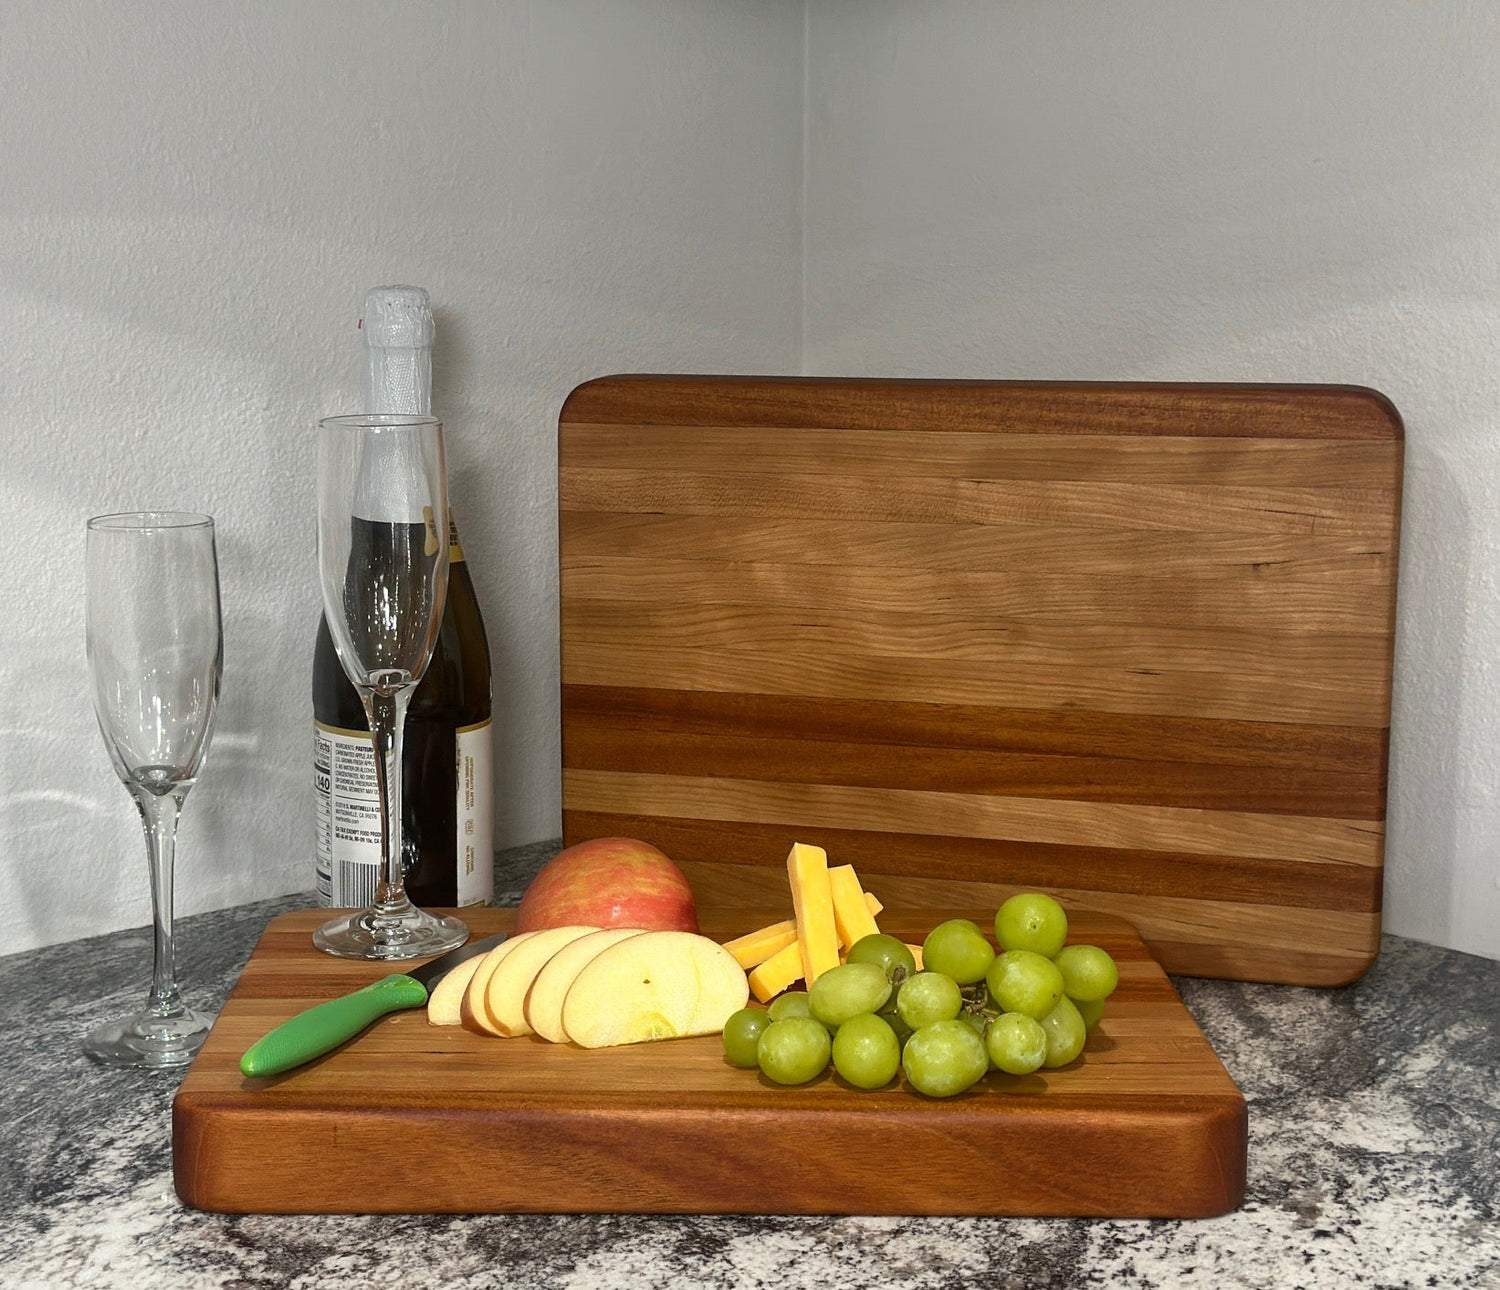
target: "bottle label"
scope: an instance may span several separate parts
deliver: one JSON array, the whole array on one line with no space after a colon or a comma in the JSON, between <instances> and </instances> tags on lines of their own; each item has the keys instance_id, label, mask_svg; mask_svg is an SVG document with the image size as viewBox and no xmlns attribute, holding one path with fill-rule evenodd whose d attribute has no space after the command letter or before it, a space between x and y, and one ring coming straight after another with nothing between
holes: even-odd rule
<instances>
[{"instance_id":1,"label":"bottle label","mask_svg":"<svg viewBox=\"0 0 1500 1290\"><path fill-rule=\"evenodd\" d=\"M465 555L460 540L458 531L450 509L449 522L449 563L465 563Z\"/></svg>"},{"instance_id":2,"label":"bottle label","mask_svg":"<svg viewBox=\"0 0 1500 1290\"><path fill-rule=\"evenodd\" d=\"M493 896L494 857L492 839L492 725L488 720L474 726L459 728L456 737L457 772L456 779L457 902L460 906L492 902Z\"/></svg>"},{"instance_id":3,"label":"bottle label","mask_svg":"<svg viewBox=\"0 0 1500 1290\"><path fill-rule=\"evenodd\" d=\"M317 891L320 903L334 907L366 907L374 901L380 872L380 818L373 746L369 733L345 730L315 722L314 739Z\"/></svg>"},{"instance_id":4,"label":"bottle label","mask_svg":"<svg viewBox=\"0 0 1500 1290\"><path fill-rule=\"evenodd\" d=\"M369 734L315 722L314 741L317 894L321 904L333 907L366 907L374 901L380 873L380 822L373 745ZM492 723L487 721L456 730L456 836L455 840L456 902L460 907L493 901L492 788Z\"/></svg>"}]
</instances>

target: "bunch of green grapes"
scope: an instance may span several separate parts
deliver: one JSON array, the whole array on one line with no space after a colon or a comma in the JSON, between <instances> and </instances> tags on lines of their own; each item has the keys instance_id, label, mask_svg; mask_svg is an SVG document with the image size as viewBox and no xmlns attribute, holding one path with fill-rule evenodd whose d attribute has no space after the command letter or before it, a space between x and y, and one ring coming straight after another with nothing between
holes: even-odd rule
<instances>
[{"instance_id":1,"label":"bunch of green grapes","mask_svg":"<svg viewBox=\"0 0 1500 1290\"><path fill-rule=\"evenodd\" d=\"M773 1083L796 1086L816 1078L832 1064L839 1077L859 1089L875 1089L889 1084L900 1071L913 1089L931 1097L949 1097L970 1088L993 1067L1016 1075L1066 1065L1078 1056L1119 976L1108 953L1094 946L1066 946L1067 918L1060 905L1045 894L1029 893L1008 899L995 916L995 931L1003 950L998 954L975 922L950 919L932 930L923 944L923 970L905 944L886 933L867 936L852 946L845 963L818 976L809 992L784 992L767 1009L745 1008L729 1018L722 1035L726 1057L734 1066L759 1069Z\"/></svg>"}]
</instances>

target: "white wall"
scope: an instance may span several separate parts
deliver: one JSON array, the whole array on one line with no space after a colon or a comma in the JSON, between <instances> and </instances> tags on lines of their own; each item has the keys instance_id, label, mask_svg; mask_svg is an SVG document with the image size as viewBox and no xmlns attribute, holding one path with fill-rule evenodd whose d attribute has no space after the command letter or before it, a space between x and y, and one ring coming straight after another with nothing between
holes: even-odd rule
<instances>
[{"instance_id":1,"label":"white wall","mask_svg":"<svg viewBox=\"0 0 1500 1290\"><path fill-rule=\"evenodd\" d=\"M566 0L92 3L10 0L0 11L0 363L7 442L0 497L14 557L0 563L0 881L19 920L2 951L147 921L141 841L92 723L82 657L82 520L102 508L207 507L220 518L228 664L219 736L184 820L179 910L209 908L310 886L308 649L315 610L309 435L316 416L356 403L361 359L353 322L366 286L404 279L429 286L439 309L438 405L453 427L453 491L490 627L496 674L498 841L515 844L557 832L554 418L571 386L603 371L678 369L1076 378L1352 381L1381 387L1405 415L1408 441L1387 891L1391 930L1500 956L1500 596L1500 356L1500 7L1382 0L1256 3L931 0Z\"/></svg>"},{"instance_id":2,"label":"white wall","mask_svg":"<svg viewBox=\"0 0 1500 1290\"><path fill-rule=\"evenodd\" d=\"M1383 389L1402 412L1408 432L1386 885L1388 930L1500 957L1500 364L1500 6L1391 0L1101 3L1090 0L906 3L814 0L810 3L804 365L807 372L976 377L1354 382Z\"/></svg>"},{"instance_id":3,"label":"white wall","mask_svg":"<svg viewBox=\"0 0 1500 1290\"><path fill-rule=\"evenodd\" d=\"M0 880L11 925L0 952L150 921L142 840L127 796L110 771L87 698L83 645L83 519L98 511L154 506L211 510L219 520L226 641L225 693L208 769L186 805L178 867L179 913L311 887L310 648L317 613L310 437L317 416L358 406L363 358L355 323L366 287L399 280L428 286L439 313L436 407L450 423L453 496L488 621L496 679L498 843L553 837L558 830L555 539L555 414L581 380L615 370L797 370L799 356L803 8L800 4L685 0L381 3L88 3L6 0L0 21L0 373L6 446L0 496L11 556L0 563Z\"/></svg>"}]
</instances>

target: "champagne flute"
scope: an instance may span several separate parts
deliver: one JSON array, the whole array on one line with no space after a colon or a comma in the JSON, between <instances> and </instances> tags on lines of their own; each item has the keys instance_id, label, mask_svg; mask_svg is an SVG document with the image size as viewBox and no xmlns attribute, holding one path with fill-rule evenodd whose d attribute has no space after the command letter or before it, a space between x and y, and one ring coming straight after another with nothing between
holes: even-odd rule
<instances>
[{"instance_id":1,"label":"champagne flute","mask_svg":"<svg viewBox=\"0 0 1500 1290\"><path fill-rule=\"evenodd\" d=\"M143 511L90 518L86 530L86 619L87 651L96 716L114 768L135 801L142 820L148 852L154 919L154 965L151 991L144 1009L95 1029L84 1039L83 1049L93 1058L120 1066L171 1067L188 1063L206 1038L212 1019L184 1006L176 984L173 939L173 884L176 829L183 801L201 771L211 735L222 670L222 638L214 522L208 515Z\"/></svg>"},{"instance_id":2,"label":"champagne flute","mask_svg":"<svg viewBox=\"0 0 1500 1290\"><path fill-rule=\"evenodd\" d=\"M448 562L446 472L441 423L432 417L374 413L323 419L318 440L318 537L320 578L327 622L340 663L361 697L374 742L376 791L379 805L381 869L371 907L335 918L315 931L313 943L330 954L357 959L399 960L439 954L465 943L469 929L456 917L437 917L415 907L405 893L402 860L402 736L409 697L426 670L437 637L447 586Z\"/></svg>"}]
</instances>

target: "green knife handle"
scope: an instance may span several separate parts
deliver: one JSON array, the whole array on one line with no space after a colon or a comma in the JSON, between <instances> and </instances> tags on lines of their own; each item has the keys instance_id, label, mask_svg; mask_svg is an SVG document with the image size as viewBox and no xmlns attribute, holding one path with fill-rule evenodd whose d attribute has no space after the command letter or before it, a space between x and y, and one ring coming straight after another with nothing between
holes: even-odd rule
<instances>
[{"instance_id":1,"label":"green knife handle","mask_svg":"<svg viewBox=\"0 0 1500 1290\"><path fill-rule=\"evenodd\" d=\"M425 987L407 974L394 974L353 993L316 1006L301 1013L267 1033L243 1054L239 1070L249 1078L284 1072L324 1054L364 1030L378 1018L391 1012L425 1005L429 996Z\"/></svg>"}]
</instances>

